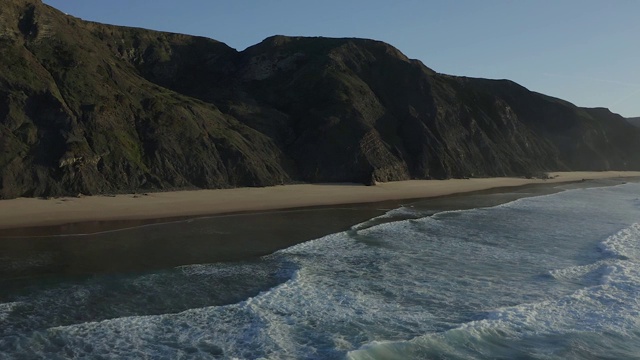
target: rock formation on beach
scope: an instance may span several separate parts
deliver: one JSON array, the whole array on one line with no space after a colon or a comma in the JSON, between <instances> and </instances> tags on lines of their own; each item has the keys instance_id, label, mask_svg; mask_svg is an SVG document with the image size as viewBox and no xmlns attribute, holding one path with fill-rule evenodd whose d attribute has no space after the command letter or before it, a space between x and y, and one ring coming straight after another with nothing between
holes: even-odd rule
<instances>
[{"instance_id":1,"label":"rock formation on beach","mask_svg":"<svg viewBox=\"0 0 640 360\"><path fill-rule=\"evenodd\" d=\"M479 79L440 74L385 43L371 40L272 36L240 53L220 42L206 38L92 23L69 16L36 0L4 0L0 12L0 198L110 193L185 188L222 188L242 186L263 186L297 182L360 182L490 176L534 176L550 170L640 170L640 129L608 110L580 108L559 99L532 92L512 81Z\"/></svg>"}]
</instances>

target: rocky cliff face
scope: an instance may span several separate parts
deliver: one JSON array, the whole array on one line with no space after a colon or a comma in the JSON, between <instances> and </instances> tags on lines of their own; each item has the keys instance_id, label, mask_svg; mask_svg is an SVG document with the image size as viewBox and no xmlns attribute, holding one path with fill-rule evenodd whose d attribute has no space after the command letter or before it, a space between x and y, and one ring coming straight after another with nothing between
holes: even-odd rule
<instances>
[{"instance_id":1,"label":"rocky cliff face","mask_svg":"<svg viewBox=\"0 0 640 360\"><path fill-rule=\"evenodd\" d=\"M528 176L550 170L581 170L640 169L640 130L606 109L582 109L563 101L532 92L512 82L455 77L439 74L415 60L410 60L392 46L373 40L275 37L240 52L211 39L83 22L34 0L7 0L0 10L0 192L2 198L122 192L153 189L261 186L302 181L317 182L350 181L363 182L434 178L513 175Z\"/></svg>"}]
</instances>

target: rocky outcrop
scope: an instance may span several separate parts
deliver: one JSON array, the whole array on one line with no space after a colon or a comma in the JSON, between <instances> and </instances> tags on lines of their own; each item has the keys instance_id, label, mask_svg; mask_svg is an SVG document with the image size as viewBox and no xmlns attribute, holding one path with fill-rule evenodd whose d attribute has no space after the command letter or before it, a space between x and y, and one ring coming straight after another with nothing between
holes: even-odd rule
<instances>
[{"instance_id":1,"label":"rocky outcrop","mask_svg":"<svg viewBox=\"0 0 640 360\"><path fill-rule=\"evenodd\" d=\"M122 192L155 189L261 186L295 182L372 182L392 180L506 175L527 176L551 170L609 170L640 169L640 130L606 109L586 109L528 90L512 82L458 77L439 74L382 42L360 39L302 38L275 36L241 52L211 39L83 22L34 0L7 0L0 11L0 192L2 198Z\"/></svg>"}]
</instances>

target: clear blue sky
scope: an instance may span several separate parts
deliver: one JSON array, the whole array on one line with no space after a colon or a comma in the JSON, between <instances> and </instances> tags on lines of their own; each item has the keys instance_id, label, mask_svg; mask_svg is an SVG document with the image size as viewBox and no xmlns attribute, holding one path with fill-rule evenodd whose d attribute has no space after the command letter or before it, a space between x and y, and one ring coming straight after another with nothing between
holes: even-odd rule
<instances>
[{"instance_id":1,"label":"clear blue sky","mask_svg":"<svg viewBox=\"0 0 640 360\"><path fill-rule=\"evenodd\" d=\"M444 0L440 1L412 0L399 1L363 0L351 1L261 0L43 0L48 4L72 15L88 20L210 37L241 50L274 34L287 35L372 38L390 43L408 56L422 61L429 67L441 73L478 77L511 79L530 89L570 101L580 106L594 107L601 106L627 117L640 116L640 0Z\"/></svg>"}]
</instances>

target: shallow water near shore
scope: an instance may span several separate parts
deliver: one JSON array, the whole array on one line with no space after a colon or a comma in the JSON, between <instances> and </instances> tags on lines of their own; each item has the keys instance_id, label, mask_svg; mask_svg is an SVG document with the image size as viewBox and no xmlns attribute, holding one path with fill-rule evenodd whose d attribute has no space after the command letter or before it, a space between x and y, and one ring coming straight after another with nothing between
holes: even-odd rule
<instances>
[{"instance_id":1,"label":"shallow water near shore","mask_svg":"<svg viewBox=\"0 0 640 360\"><path fill-rule=\"evenodd\" d=\"M610 186L580 188L567 184L543 193L526 190L413 202L387 210L378 209L348 229L277 251L273 254L242 261L182 266L136 272L4 279L0 284L0 358L50 358L89 357L333 359L518 358L562 359L603 358L633 358L640 350L640 183L629 183ZM336 215L343 220L351 212ZM182 227L196 234L185 222ZM300 221L286 225L300 226Z\"/></svg>"}]
</instances>

